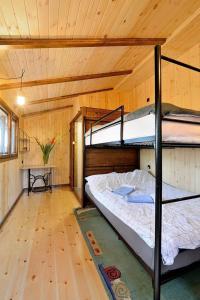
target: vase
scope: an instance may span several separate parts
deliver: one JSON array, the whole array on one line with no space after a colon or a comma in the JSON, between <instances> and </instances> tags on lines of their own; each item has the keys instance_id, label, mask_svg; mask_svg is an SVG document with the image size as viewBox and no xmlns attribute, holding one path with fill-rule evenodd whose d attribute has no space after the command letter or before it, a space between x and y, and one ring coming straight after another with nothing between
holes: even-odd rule
<instances>
[{"instance_id":1,"label":"vase","mask_svg":"<svg viewBox=\"0 0 200 300\"><path fill-rule=\"evenodd\" d=\"M49 153L47 154L43 154L43 161L44 165L48 164L49 157Z\"/></svg>"}]
</instances>

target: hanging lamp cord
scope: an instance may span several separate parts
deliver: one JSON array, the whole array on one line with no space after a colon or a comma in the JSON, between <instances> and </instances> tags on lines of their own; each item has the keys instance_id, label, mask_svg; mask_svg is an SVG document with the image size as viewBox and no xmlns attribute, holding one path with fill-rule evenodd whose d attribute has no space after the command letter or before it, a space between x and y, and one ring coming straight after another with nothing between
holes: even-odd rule
<instances>
[{"instance_id":1,"label":"hanging lamp cord","mask_svg":"<svg viewBox=\"0 0 200 300\"><path fill-rule=\"evenodd\" d=\"M16 77L2 78L0 78L0 80L12 80L21 79L21 85L22 83L22 79L24 75L25 71L26 70L22 69L21 74L20 76Z\"/></svg>"},{"instance_id":2,"label":"hanging lamp cord","mask_svg":"<svg viewBox=\"0 0 200 300\"><path fill-rule=\"evenodd\" d=\"M21 82L20 89L22 92L22 82L25 71L26 70L22 69L21 78Z\"/></svg>"}]
</instances>

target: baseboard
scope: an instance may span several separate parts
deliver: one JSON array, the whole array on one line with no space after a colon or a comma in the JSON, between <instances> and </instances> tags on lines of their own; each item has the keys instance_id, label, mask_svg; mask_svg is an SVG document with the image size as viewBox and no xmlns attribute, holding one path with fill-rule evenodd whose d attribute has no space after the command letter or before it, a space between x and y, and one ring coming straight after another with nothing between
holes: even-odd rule
<instances>
[{"instance_id":1,"label":"baseboard","mask_svg":"<svg viewBox=\"0 0 200 300\"><path fill-rule=\"evenodd\" d=\"M0 230L2 227L5 223L13 210L19 201L24 192L25 189L22 189L22 190L18 196L9 210L4 217L0 224Z\"/></svg>"},{"instance_id":2,"label":"baseboard","mask_svg":"<svg viewBox=\"0 0 200 300\"><path fill-rule=\"evenodd\" d=\"M57 184L52 186L54 187L52 188L65 187L69 187L71 185L69 184Z\"/></svg>"}]
</instances>

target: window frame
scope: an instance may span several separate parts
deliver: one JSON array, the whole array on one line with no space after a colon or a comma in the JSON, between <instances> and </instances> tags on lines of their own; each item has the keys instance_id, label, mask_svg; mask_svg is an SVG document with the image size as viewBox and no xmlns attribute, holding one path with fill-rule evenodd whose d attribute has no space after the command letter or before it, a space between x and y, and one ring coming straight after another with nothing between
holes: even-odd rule
<instances>
[{"instance_id":1,"label":"window frame","mask_svg":"<svg viewBox=\"0 0 200 300\"><path fill-rule=\"evenodd\" d=\"M18 158L18 143L19 125L19 119L15 113L14 115L14 113L2 99L0 99L0 109L5 112L8 116L8 152L4 154L0 154L0 162L5 162L5 161L14 159ZM16 122L16 153L11 154L11 148L12 130L12 120L15 120Z\"/></svg>"},{"instance_id":2,"label":"window frame","mask_svg":"<svg viewBox=\"0 0 200 300\"><path fill-rule=\"evenodd\" d=\"M17 116L13 113L11 113L10 128L10 156L13 157L17 157L18 155L18 142L19 138L18 140L19 128L19 121ZM16 152L12 153L12 121L15 121L15 146Z\"/></svg>"},{"instance_id":3,"label":"window frame","mask_svg":"<svg viewBox=\"0 0 200 300\"><path fill-rule=\"evenodd\" d=\"M7 130L8 138L8 144L7 151L6 153L2 153L2 155L0 152L0 158L8 158L9 156L9 150L10 146L9 142L10 128L9 129L10 118L9 113L1 104L0 102L0 110L2 110L4 114L5 113L7 115L8 119L8 126Z\"/></svg>"}]
</instances>

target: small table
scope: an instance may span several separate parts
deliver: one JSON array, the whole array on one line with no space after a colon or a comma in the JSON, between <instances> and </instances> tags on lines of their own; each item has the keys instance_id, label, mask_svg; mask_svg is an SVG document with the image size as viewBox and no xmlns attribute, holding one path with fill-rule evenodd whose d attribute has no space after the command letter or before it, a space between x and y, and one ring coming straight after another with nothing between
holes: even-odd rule
<instances>
[{"instance_id":1,"label":"small table","mask_svg":"<svg viewBox=\"0 0 200 300\"><path fill-rule=\"evenodd\" d=\"M49 189L52 193L52 169L55 168L55 165L25 165L21 167L21 170L28 170L28 196L31 191L34 191L34 186L35 183L38 179L43 180L44 184L44 187L36 189L35 190L36 191L45 191ZM39 170L41 169L45 170L45 169L49 170L49 172L44 174L44 175L36 175L31 174L31 170Z\"/></svg>"}]
</instances>

